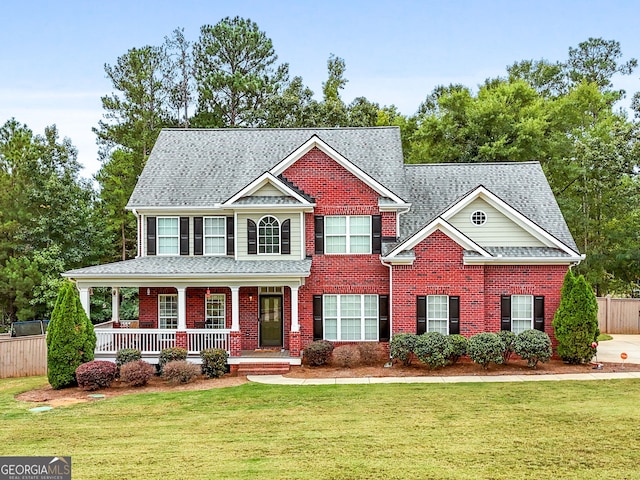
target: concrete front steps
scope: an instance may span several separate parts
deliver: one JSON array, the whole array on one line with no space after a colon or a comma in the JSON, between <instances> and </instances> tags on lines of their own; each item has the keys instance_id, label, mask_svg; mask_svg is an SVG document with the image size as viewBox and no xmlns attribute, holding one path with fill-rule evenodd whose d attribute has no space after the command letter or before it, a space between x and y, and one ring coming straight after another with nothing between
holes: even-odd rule
<instances>
[{"instance_id":1,"label":"concrete front steps","mask_svg":"<svg viewBox=\"0 0 640 480\"><path fill-rule=\"evenodd\" d=\"M251 375L282 375L290 372L290 364L287 362L244 362L237 365L236 374L240 376Z\"/></svg>"}]
</instances>

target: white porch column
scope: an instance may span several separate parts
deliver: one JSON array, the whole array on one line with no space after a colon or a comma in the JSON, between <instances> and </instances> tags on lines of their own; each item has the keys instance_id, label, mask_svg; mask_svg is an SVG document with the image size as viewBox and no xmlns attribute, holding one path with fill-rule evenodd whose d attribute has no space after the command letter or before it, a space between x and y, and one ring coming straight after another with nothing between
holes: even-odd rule
<instances>
[{"instance_id":1,"label":"white porch column","mask_svg":"<svg viewBox=\"0 0 640 480\"><path fill-rule=\"evenodd\" d=\"M300 330L299 320L298 313L298 286L290 286L291 294L291 332L299 332Z\"/></svg>"},{"instance_id":2,"label":"white porch column","mask_svg":"<svg viewBox=\"0 0 640 480\"><path fill-rule=\"evenodd\" d=\"M120 318L119 319L120 301L120 287L112 287L112 322L119 322Z\"/></svg>"},{"instance_id":3,"label":"white porch column","mask_svg":"<svg viewBox=\"0 0 640 480\"><path fill-rule=\"evenodd\" d=\"M239 287L235 286L230 287L231 291L232 307L232 320L231 331L240 331L239 318Z\"/></svg>"},{"instance_id":4,"label":"white porch column","mask_svg":"<svg viewBox=\"0 0 640 480\"><path fill-rule=\"evenodd\" d=\"M79 292L81 304L88 318L90 319L90 289L88 288L79 288Z\"/></svg>"},{"instance_id":5,"label":"white porch column","mask_svg":"<svg viewBox=\"0 0 640 480\"><path fill-rule=\"evenodd\" d=\"M186 287L177 287L178 299L178 316L177 331L186 331Z\"/></svg>"}]
</instances>

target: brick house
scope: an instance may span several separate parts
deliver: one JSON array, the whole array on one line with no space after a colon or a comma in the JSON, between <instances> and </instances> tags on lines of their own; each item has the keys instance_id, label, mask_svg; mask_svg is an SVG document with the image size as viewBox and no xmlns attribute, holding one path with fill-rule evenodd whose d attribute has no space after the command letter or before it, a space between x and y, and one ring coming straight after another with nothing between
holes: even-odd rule
<instances>
[{"instance_id":1,"label":"brick house","mask_svg":"<svg viewBox=\"0 0 640 480\"><path fill-rule=\"evenodd\" d=\"M183 346L195 357L202 348L217 347L228 349L230 365L259 361L298 364L305 345L317 338L340 343L360 341L387 342L394 333L435 331L468 336L485 331L539 329L553 335L551 321L559 303L560 287L568 267L582 259L538 162L404 165L399 131L396 127L317 129L165 129L160 134L128 204L138 221L138 255L135 259L69 271L63 275L76 281L84 308L88 312L91 287L112 287L113 321L98 330L97 358L111 358L120 347L137 346L152 360L164 346ZM139 292L139 320L131 321L119 318L119 288L136 287Z\"/></svg>"}]
</instances>

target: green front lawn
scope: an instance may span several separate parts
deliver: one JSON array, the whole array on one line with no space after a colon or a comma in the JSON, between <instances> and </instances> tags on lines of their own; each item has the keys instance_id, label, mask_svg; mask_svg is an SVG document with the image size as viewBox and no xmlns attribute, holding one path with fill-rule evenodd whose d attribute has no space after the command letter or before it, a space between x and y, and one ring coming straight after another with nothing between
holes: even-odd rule
<instances>
[{"instance_id":1,"label":"green front lawn","mask_svg":"<svg viewBox=\"0 0 640 480\"><path fill-rule=\"evenodd\" d=\"M58 408L34 415L27 410L35 405L19 402L12 395L45 382L40 379L0 380L0 455L72 455L74 479L379 479L627 479L640 477L637 444L640 438L640 381L628 380L612 381L445 384L317 386L267 386L254 384L204 391L132 395Z\"/></svg>"}]
</instances>

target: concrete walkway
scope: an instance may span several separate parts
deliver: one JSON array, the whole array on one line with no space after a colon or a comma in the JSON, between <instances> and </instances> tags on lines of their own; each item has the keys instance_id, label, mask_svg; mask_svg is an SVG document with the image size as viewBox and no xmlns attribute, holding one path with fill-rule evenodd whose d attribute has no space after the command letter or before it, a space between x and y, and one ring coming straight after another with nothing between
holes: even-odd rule
<instances>
[{"instance_id":1,"label":"concrete walkway","mask_svg":"<svg viewBox=\"0 0 640 480\"><path fill-rule=\"evenodd\" d=\"M630 379L640 379L640 372L622 372L606 373L595 371L591 373L576 374L522 375L462 376L430 376L408 377L373 377L351 378L291 378L280 375L250 375L246 377L251 382L276 385L327 385L360 384L420 383L428 383L503 382L544 381L591 380ZM640 335L612 335L613 340L599 342L597 360L601 362L624 364L640 364ZM620 356L621 352L627 354L627 359L623 361Z\"/></svg>"}]
</instances>

